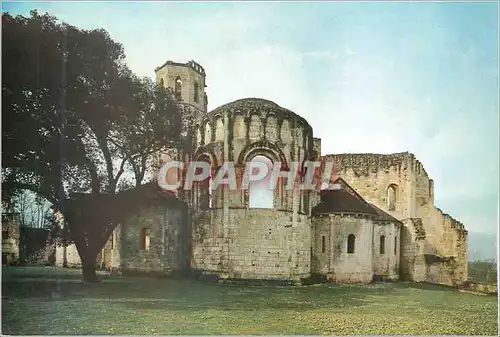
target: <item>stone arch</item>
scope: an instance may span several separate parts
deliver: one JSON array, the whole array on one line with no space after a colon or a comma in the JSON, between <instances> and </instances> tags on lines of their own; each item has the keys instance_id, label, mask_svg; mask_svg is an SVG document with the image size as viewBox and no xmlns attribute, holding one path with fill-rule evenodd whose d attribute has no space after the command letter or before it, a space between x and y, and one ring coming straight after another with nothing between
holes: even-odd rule
<instances>
[{"instance_id":1,"label":"stone arch","mask_svg":"<svg viewBox=\"0 0 500 337\"><path fill-rule=\"evenodd\" d=\"M215 119L215 141L223 141L224 139L225 132L224 131L224 124L222 118L223 117L219 117Z\"/></svg>"},{"instance_id":2,"label":"stone arch","mask_svg":"<svg viewBox=\"0 0 500 337\"><path fill-rule=\"evenodd\" d=\"M255 142L246 146L241 152L237 160L237 164L244 165L252 158L258 155L262 155L270 158L273 163L281 162L281 169L288 169L289 166L284 153L278 147L271 143L267 141L263 140L264 141Z\"/></svg>"},{"instance_id":3,"label":"stone arch","mask_svg":"<svg viewBox=\"0 0 500 337\"><path fill-rule=\"evenodd\" d=\"M397 192L397 185L395 184L390 184L387 189L386 194L387 209L390 211L394 211L396 210L398 193Z\"/></svg>"},{"instance_id":4,"label":"stone arch","mask_svg":"<svg viewBox=\"0 0 500 337\"><path fill-rule=\"evenodd\" d=\"M220 166L219 161L217 157L214 152L204 147L196 151L193 157L196 158L195 161L201 161L208 160L212 168Z\"/></svg>"},{"instance_id":5,"label":"stone arch","mask_svg":"<svg viewBox=\"0 0 500 337\"><path fill-rule=\"evenodd\" d=\"M246 137L246 127L245 120L243 116L239 114L238 114L234 116L233 121L233 126L232 124L233 130L233 139L245 139Z\"/></svg>"}]
</instances>

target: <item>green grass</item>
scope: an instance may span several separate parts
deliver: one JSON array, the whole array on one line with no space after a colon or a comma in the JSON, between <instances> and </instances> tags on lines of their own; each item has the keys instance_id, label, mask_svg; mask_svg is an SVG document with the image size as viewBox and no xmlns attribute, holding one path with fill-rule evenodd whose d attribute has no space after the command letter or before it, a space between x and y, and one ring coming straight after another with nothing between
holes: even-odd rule
<instances>
[{"instance_id":1,"label":"green grass","mask_svg":"<svg viewBox=\"0 0 500 337\"><path fill-rule=\"evenodd\" d=\"M360 286L354 285L321 285L302 287L256 287L199 282L192 280L154 279L106 276L101 284L82 284L79 270L56 270L48 268L3 268L2 279L2 334L55 334L60 335L83 334L119 334L123 335L158 334L312 334L320 335L393 334L438 335L450 334L473 335L497 335L497 298L463 293L444 287L423 284L393 283Z\"/></svg>"}]
</instances>

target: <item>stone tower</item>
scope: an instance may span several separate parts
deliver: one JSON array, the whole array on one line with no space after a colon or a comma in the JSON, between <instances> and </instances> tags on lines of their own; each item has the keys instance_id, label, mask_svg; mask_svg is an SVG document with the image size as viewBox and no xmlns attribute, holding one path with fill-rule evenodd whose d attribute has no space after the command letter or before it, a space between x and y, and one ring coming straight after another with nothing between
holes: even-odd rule
<instances>
[{"instance_id":1,"label":"stone tower","mask_svg":"<svg viewBox=\"0 0 500 337\"><path fill-rule=\"evenodd\" d=\"M171 88L174 92L176 100L183 105L187 104L203 112L207 113L207 96L205 92L206 84L206 76L204 68L193 60L186 63L179 63L171 61L167 61L165 64L155 69L156 77L156 82L167 88Z\"/></svg>"}]
</instances>

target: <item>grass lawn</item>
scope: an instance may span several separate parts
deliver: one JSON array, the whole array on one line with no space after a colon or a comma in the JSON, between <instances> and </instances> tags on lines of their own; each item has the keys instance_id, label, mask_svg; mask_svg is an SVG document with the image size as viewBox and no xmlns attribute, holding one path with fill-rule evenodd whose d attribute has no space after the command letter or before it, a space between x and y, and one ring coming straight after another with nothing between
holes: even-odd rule
<instances>
[{"instance_id":1,"label":"grass lawn","mask_svg":"<svg viewBox=\"0 0 500 337\"><path fill-rule=\"evenodd\" d=\"M2 268L2 334L55 334L59 335L82 334L115 334L128 335L149 334L314 334L318 335L395 334L438 335L450 334L473 335L497 335L497 297L461 293L449 288L422 284L394 283L361 286L335 285L321 285L302 287L256 287L199 282L192 280L154 279L108 276L99 284L81 284L79 270L33 268Z\"/></svg>"}]
</instances>

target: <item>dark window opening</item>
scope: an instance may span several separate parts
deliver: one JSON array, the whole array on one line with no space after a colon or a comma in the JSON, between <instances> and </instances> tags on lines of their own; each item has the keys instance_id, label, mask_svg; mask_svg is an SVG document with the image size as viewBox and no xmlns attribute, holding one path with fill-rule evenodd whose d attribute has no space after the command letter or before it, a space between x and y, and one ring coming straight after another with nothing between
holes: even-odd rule
<instances>
[{"instance_id":1,"label":"dark window opening","mask_svg":"<svg viewBox=\"0 0 500 337\"><path fill-rule=\"evenodd\" d=\"M385 237L383 234L380 238L380 254L385 254Z\"/></svg>"},{"instance_id":2,"label":"dark window opening","mask_svg":"<svg viewBox=\"0 0 500 337\"><path fill-rule=\"evenodd\" d=\"M195 82L194 85L194 102L197 103L199 102L199 88L198 83Z\"/></svg>"},{"instance_id":3,"label":"dark window opening","mask_svg":"<svg viewBox=\"0 0 500 337\"><path fill-rule=\"evenodd\" d=\"M325 253L326 252L325 237L326 236L322 236L322 253Z\"/></svg>"},{"instance_id":4,"label":"dark window opening","mask_svg":"<svg viewBox=\"0 0 500 337\"><path fill-rule=\"evenodd\" d=\"M352 254L355 252L355 235L351 234L348 236L347 249L347 253Z\"/></svg>"}]
</instances>

